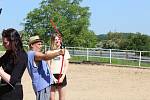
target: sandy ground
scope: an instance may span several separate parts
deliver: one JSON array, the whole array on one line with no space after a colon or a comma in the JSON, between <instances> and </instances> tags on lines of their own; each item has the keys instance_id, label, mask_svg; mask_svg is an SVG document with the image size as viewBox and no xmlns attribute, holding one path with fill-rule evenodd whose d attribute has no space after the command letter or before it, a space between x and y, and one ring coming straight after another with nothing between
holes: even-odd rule
<instances>
[{"instance_id":1,"label":"sandy ground","mask_svg":"<svg viewBox=\"0 0 150 100\"><path fill-rule=\"evenodd\" d=\"M68 85L66 89L67 90L66 99L67 100L150 100L150 69L139 69L135 68L115 67L103 65L74 64L70 64L67 76L68 78ZM31 81L27 72L28 71L26 71L23 77L24 93L24 100L35 100L35 96L32 88Z\"/></svg>"}]
</instances>

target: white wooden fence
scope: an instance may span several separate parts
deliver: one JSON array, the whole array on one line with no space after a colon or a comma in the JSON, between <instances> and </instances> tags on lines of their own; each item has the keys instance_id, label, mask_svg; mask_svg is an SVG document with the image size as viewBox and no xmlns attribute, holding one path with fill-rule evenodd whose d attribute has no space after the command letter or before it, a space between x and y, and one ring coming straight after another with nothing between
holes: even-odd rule
<instances>
[{"instance_id":1,"label":"white wooden fence","mask_svg":"<svg viewBox=\"0 0 150 100\"><path fill-rule=\"evenodd\" d=\"M139 68L143 62L149 64L149 68L150 66L150 51L140 51L130 50L126 50L110 49L95 48L91 48L75 47L65 47L68 49L71 56L77 56L86 57L86 61L90 61L90 59L88 59L92 57L99 58L105 58L109 59L109 62L106 63L112 64L112 59L124 60L133 61L137 61L138 63ZM44 50L48 50L46 49L50 47L47 46L44 46ZM145 53L149 54L149 56L144 56L144 52ZM29 47L27 45L23 45L27 48ZM1 54L5 52L4 51L0 51ZM128 65L127 63L126 65Z\"/></svg>"},{"instance_id":2,"label":"white wooden fence","mask_svg":"<svg viewBox=\"0 0 150 100\"><path fill-rule=\"evenodd\" d=\"M138 66L141 66L141 62L148 63L150 66L150 56L148 58L148 56L144 56L144 53L149 53L149 55L150 55L150 51L142 51L126 50L110 49L95 48L91 48L75 47L67 47L67 48L69 51L72 57L73 56L83 56L85 57L86 55L86 61L90 61L90 59L88 58L93 57L105 58L109 59L109 62L108 63L112 64L112 59L119 59L132 61L136 61L138 62Z\"/></svg>"}]
</instances>

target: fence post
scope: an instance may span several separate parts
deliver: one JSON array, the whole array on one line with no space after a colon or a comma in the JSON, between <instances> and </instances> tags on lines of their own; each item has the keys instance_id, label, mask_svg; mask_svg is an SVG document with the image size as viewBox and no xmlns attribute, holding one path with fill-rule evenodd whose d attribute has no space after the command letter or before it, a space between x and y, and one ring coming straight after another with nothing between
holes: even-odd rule
<instances>
[{"instance_id":1,"label":"fence post","mask_svg":"<svg viewBox=\"0 0 150 100\"><path fill-rule=\"evenodd\" d=\"M139 63L139 68L141 65L141 50L140 52Z\"/></svg>"},{"instance_id":2,"label":"fence post","mask_svg":"<svg viewBox=\"0 0 150 100\"><path fill-rule=\"evenodd\" d=\"M75 47L73 47L73 55L75 55Z\"/></svg>"},{"instance_id":3,"label":"fence post","mask_svg":"<svg viewBox=\"0 0 150 100\"><path fill-rule=\"evenodd\" d=\"M112 63L111 59L112 55L112 50L110 48L110 65Z\"/></svg>"},{"instance_id":4,"label":"fence post","mask_svg":"<svg viewBox=\"0 0 150 100\"><path fill-rule=\"evenodd\" d=\"M89 51L87 47L87 62L89 60L88 55L89 55Z\"/></svg>"}]
</instances>

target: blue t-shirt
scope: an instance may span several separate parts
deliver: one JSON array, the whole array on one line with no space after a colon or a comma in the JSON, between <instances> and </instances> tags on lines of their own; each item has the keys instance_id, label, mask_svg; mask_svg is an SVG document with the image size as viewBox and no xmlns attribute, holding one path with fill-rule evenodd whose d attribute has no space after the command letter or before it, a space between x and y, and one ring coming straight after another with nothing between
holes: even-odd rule
<instances>
[{"instance_id":1,"label":"blue t-shirt","mask_svg":"<svg viewBox=\"0 0 150 100\"><path fill-rule=\"evenodd\" d=\"M39 91L51 85L52 81L53 82L51 73L50 72L49 67L46 61L42 60L38 62L38 66L37 64L35 64L34 56L35 58L35 51L28 51L28 66L27 68L30 76L32 80L32 82L33 88L35 92Z\"/></svg>"}]
</instances>

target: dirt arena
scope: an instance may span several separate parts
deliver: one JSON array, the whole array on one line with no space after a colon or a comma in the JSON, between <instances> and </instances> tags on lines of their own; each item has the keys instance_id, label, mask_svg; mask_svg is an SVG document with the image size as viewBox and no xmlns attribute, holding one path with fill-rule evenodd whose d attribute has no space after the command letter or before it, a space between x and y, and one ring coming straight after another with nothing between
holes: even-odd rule
<instances>
[{"instance_id":1,"label":"dirt arena","mask_svg":"<svg viewBox=\"0 0 150 100\"><path fill-rule=\"evenodd\" d=\"M67 89L66 100L150 100L150 69L143 69L131 68L119 67L115 67L103 65L74 64L70 64L67 76L68 78L68 85ZM23 77L24 93L24 100L35 100L35 96L31 85L31 81L27 72L28 71L26 71Z\"/></svg>"}]
</instances>

